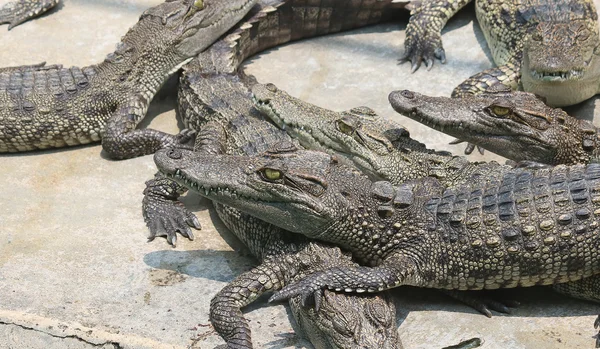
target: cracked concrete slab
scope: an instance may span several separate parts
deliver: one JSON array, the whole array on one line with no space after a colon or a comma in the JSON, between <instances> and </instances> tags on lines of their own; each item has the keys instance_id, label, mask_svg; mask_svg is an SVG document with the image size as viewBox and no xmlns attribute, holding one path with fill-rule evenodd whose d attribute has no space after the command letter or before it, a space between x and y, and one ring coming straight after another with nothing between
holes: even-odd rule
<instances>
[{"instance_id":1,"label":"cracked concrete slab","mask_svg":"<svg viewBox=\"0 0 600 349\"><path fill-rule=\"evenodd\" d=\"M121 162L104 159L99 144L59 150L0 156L0 349L9 348L95 347L140 348L212 348L223 343L208 323L209 300L223 285L255 264L243 247L218 221L208 202L190 194L183 200L197 213L204 227L194 242L181 238L175 250L160 238L148 244L140 207L144 182L156 172L151 155ZM449 95L453 87L469 76L492 65L471 7L450 22L443 36L449 63L410 74L408 66L396 66L404 37L405 21L397 22L287 45L256 57L246 67L247 72L256 75L260 82L272 82L295 96L335 111L365 105L406 125L414 137L434 147L460 153L464 147L447 145L450 138L395 114L387 103L388 92L405 88L435 95ZM545 289L519 290L510 294L524 304L510 315L496 315L490 320L432 290L403 289L394 291L398 302L399 332L406 349L444 347L475 336L484 339L483 348L584 348L593 346L593 321L600 308L596 305L557 296ZM0 66L46 62L82 66L100 62L147 7L158 4L161 0L65 0L59 9L7 32L0 26ZM257 348L304 348L310 345L295 334L284 305L267 305L264 297L246 310ZM174 83L169 83L153 103L143 125L174 133L179 129L175 118ZM569 111L591 120L595 109L595 99ZM500 159L490 153L472 159Z\"/></svg>"}]
</instances>

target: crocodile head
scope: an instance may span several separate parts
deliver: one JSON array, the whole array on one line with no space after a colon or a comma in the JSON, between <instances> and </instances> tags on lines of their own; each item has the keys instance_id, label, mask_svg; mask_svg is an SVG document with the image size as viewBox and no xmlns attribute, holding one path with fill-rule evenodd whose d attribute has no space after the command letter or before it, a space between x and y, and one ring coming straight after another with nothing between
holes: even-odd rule
<instances>
[{"instance_id":1,"label":"crocodile head","mask_svg":"<svg viewBox=\"0 0 600 349\"><path fill-rule=\"evenodd\" d=\"M370 188L370 180L357 170L340 164L334 156L321 152L298 150L285 143L260 156L246 157L228 155L208 156L190 151L175 149L168 149L155 153L154 159L159 170L167 176L187 187L214 201L236 208L289 231L306 235L310 237L317 237L329 226L347 215L349 206L356 205L356 196L360 194L362 187Z\"/></svg>"},{"instance_id":2,"label":"crocodile head","mask_svg":"<svg viewBox=\"0 0 600 349\"><path fill-rule=\"evenodd\" d=\"M302 306L300 297L295 297L289 300L296 303L291 308L300 327L316 348L329 349L359 349L366 348L399 349L402 345L397 334L395 316L395 306L391 297L385 293L374 295L350 295L326 290L323 295L324 299L318 311L311 307Z\"/></svg>"},{"instance_id":3,"label":"crocodile head","mask_svg":"<svg viewBox=\"0 0 600 349\"><path fill-rule=\"evenodd\" d=\"M324 151L341 155L373 178L395 181L403 169L410 170L414 169L408 158L401 155L413 151L426 151L425 145L410 138L410 133L403 127L381 118L371 109L367 107L359 107L343 112L336 112L315 106L292 96L272 84L256 84L252 89L255 106L281 128L285 130L302 144L305 148Z\"/></svg>"},{"instance_id":4,"label":"crocodile head","mask_svg":"<svg viewBox=\"0 0 600 349\"><path fill-rule=\"evenodd\" d=\"M600 40L596 20L573 20L568 22L541 22L526 34L523 50L523 57L521 69L521 79L524 90L545 97L550 105L557 106L563 106L575 104L590 98L598 92L598 82L600 78Z\"/></svg>"},{"instance_id":5,"label":"crocodile head","mask_svg":"<svg viewBox=\"0 0 600 349\"><path fill-rule=\"evenodd\" d=\"M432 97L405 90L392 92L388 99L396 111L437 130L482 147L507 158L517 161L532 161L549 164L568 163L576 163L589 160L591 150L595 149L595 145L590 143L590 139L596 137L595 128L587 122L574 119L560 109L549 107L538 97L530 93L505 91L460 99L441 97Z\"/></svg>"},{"instance_id":6,"label":"crocodile head","mask_svg":"<svg viewBox=\"0 0 600 349\"><path fill-rule=\"evenodd\" d=\"M166 39L180 57L190 58L196 55L205 49L235 24L240 21L255 4L257 0L167 0L166 2L145 11L140 18L140 22L144 22L144 19L151 18L158 19L162 30L146 37L149 42L162 40Z\"/></svg>"}]
</instances>

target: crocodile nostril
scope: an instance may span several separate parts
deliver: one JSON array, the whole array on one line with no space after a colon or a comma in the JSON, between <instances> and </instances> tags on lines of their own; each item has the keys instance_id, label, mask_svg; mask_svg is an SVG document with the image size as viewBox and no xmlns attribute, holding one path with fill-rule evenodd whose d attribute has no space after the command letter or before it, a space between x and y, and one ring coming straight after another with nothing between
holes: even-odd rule
<instances>
[{"instance_id":1,"label":"crocodile nostril","mask_svg":"<svg viewBox=\"0 0 600 349\"><path fill-rule=\"evenodd\" d=\"M401 96L402 96L408 99L413 99L415 97L414 93L408 90L404 90L400 92Z\"/></svg>"},{"instance_id":2,"label":"crocodile nostril","mask_svg":"<svg viewBox=\"0 0 600 349\"><path fill-rule=\"evenodd\" d=\"M271 83L267 83L265 86L267 90L271 91L272 92L277 92L278 90L278 89L275 85Z\"/></svg>"},{"instance_id":3,"label":"crocodile nostril","mask_svg":"<svg viewBox=\"0 0 600 349\"><path fill-rule=\"evenodd\" d=\"M167 151L167 156L172 159L181 159L182 157L182 152L178 149L177 149L174 148Z\"/></svg>"}]
</instances>

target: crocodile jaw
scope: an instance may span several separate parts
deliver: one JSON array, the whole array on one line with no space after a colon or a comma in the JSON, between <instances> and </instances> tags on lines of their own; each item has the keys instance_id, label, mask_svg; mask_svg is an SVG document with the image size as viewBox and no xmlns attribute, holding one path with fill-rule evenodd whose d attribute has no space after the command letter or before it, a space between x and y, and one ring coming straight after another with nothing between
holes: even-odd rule
<instances>
[{"instance_id":1,"label":"crocodile jaw","mask_svg":"<svg viewBox=\"0 0 600 349\"><path fill-rule=\"evenodd\" d=\"M528 55L524 53L523 63L521 69L521 81L523 90L529 92L545 97L548 105L555 107L567 106L577 104L590 98L599 92L600 86L600 57L593 55L585 68L564 71L546 72L539 70L535 70L530 67Z\"/></svg>"}]
</instances>

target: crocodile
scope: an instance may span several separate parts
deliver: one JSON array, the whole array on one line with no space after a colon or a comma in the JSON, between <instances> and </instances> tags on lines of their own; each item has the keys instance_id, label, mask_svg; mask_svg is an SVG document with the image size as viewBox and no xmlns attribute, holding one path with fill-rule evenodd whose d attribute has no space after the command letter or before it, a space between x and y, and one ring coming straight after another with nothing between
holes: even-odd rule
<instances>
[{"instance_id":1,"label":"crocodile","mask_svg":"<svg viewBox=\"0 0 600 349\"><path fill-rule=\"evenodd\" d=\"M364 266L349 269L337 268L313 274L300 282L285 287L272 297L273 301L300 295L306 304L311 298L318 304L322 289L350 292L376 292L402 285L459 290L473 290L520 287L566 283L593 279L600 271L600 262L597 250L600 207L600 164L549 167L537 169L517 168L497 178L478 177L461 186L445 188L432 177L407 182L397 187L386 181L373 181L359 171L345 165L334 156L321 152L283 148L273 149L259 156L245 157L226 155L206 156L183 149L160 150L154 157L159 170L189 188L193 188L209 199L229 205L290 231L335 244L351 252L356 260Z\"/></svg>"},{"instance_id":2,"label":"crocodile","mask_svg":"<svg viewBox=\"0 0 600 349\"><path fill-rule=\"evenodd\" d=\"M286 231L233 208L215 203L216 212L225 225L248 247L251 253L260 261L260 265L240 275L215 295L211 302L210 319L215 329L226 341L229 348L252 348L251 329L240 310L266 292L274 291L309 274L337 266L351 266L356 265L348 254L344 254L338 247L329 246ZM203 79L195 74L207 66L195 61L185 67L179 92L179 110L183 120L201 122L204 126L199 130L194 151L204 154L221 154L255 155L265 151L275 144L282 144L292 142L289 136L264 119L253 106L246 85L239 75L217 75ZM316 348L402 348L396 332L395 307L389 296L371 297L344 295L332 292L324 295L323 307L317 310L303 307L299 296L290 300L291 311L302 331ZM157 179L149 184L148 196L158 192L154 186L164 184L165 179ZM208 94L212 95L212 107L209 111L204 104L195 102ZM203 88L205 79L221 94L215 94ZM182 219L195 219L182 210ZM182 193L176 188L172 188L171 193Z\"/></svg>"},{"instance_id":3,"label":"crocodile","mask_svg":"<svg viewBox=\"0 0 600 349\"><path fill-rule=\"evenodd\" d=\"M600 154L598 145L600 141L598 130L591 122L574 118L561 109L547 106L542 99L533 94L519 91L501 90L472 97L457 99L442 97L433 97L406 90L390 92L389 100L393 108L399 113L435 129L482 147L516 162L529 161L552 165L597 162Z\"/></svg>"},{"instance_id":4,"label":"crocodile","mask_svg":"<svg viewBox=\"0 0 600 349\"><path fill-rule=\"evenodd\" d=\"M114 52L109 54L102 63L82 68L33 69L25 72L0 72L0 104L5 106L0 112L0 152L15 152L83 144L101 140L104 151L112 158L121 159L152 153L161 147L183 145L194 136L188 129L177 135L171 135L151 129L135 130L136 126L145 115L148 105L157 90L170 74L205 49L242 18L252 7L257 0L177 0L166 2L145 11L137 22L122 39Z\"/></svg>"},{"instance_id":5,"label":"crocodile","mask_svg":"<svg viewBox=\"0 0 600 349\"><path fill-rule=\"evenodd\" d=\"M600 91L600 37L598 31L598 16L593 0L512 0L508 1L494 0L476 0L475 5L477 18L497 67L485 70L469 78L455 89L451 95L457 97L479 93L498 83L515 89L519 88L545 97L551 106L572 105L588 99ZM445 63L446 57L441 38L441 30L449 19L471 0L434 0L425 2L413 9L406 31L405 52L400 61L411 60L413 72L418 69L422 61L431 69L435 58Z\"/></svg>"},{"instance_id":6,"label":"crocodile","mask_svg":"<svg viewBox=\"0 0 600 349\"><path fill-rule=\"evenodd\" d=\"M395 122L381 118L372 109L363 106L339 113L315 106L289 95L272 84L255 84L252 89L255 106L264 114L307 148L320 150L350 158L351 162L375 179L388 181L394 185L400 185L407 181L427 176L434 177L445 187L457 186L466 183L474 177L489 176L500 176L514 168L492 162L469 162L463 157L453 156L448 152L429 149L423 144L411 138L409 131ZM594 291L598 289L599 278L591 277L579 281L553 285L553 290L568 296L580 299L598 301ZM467 304L491 318L490 309L506 313L510 312L508 308L519 304L505 300L504 305L494 300L486 300L479 294L466 295L459 292L450 292L449 295ZM508 95L532 95L524 92L511 92L507 90ZM521 166L526 162L529 167L533 167L531 161L522 161ZM537 97L533 102L541 103ZM458 103L457 99L451 101Z\"/></svg>"},{"instance_id":7,"label":"crocodile","mask_svg":"<svg viewBox=\"0 0 600 349\"><path fill-rule=\"evenodd\" d=\"M28 20L41 15L59 4L59 0L18 0L5 4L0 10L0 24L9 24L8 30L10 30Z\"/></svg>"}]
</instances>

